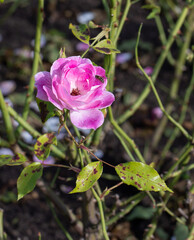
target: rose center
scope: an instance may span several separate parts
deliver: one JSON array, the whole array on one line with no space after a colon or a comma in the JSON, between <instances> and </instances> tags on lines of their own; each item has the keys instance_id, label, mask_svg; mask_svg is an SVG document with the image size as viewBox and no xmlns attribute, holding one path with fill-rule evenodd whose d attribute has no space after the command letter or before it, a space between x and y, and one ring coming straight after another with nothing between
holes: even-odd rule
<instances>
[{"instance_id":1,"label":"rose center","mask_svg":"<svg viewBox=\"0 0 194 240\"><path fill-rule=\"evenodd\" d=\"M80 89L76 88L72 90L71 94L72 96L76 96L81 95L79 90Z\"/></svg>"}]
</instances>

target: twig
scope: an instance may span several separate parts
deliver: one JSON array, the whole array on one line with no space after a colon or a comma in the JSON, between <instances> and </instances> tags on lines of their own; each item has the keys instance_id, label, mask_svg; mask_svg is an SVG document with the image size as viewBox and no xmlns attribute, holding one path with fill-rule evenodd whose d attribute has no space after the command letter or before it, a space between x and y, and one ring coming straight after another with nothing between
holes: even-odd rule
<instances>
[{"instance_id":1,"label":"twig","mask_svg":"<svg viewBox=\"0 0 194 240\"><path fill-rule=\"evenodd\" d=\"M109 118L111 123L116 131L127 141L133 150L134 151L141 162L145 163L145 161L142 155L134 141L134 140L131 139L123 130L117 123L114 119L112 112L112 111L111 107L108 107Z\"/></svg>"},{"instance_id":2,"label":"twig","mask_svg":"<svg viewBox=\"0 0 194 240\"><path fill-rule=\"evenodd\" d=\"M10 115L27 131L35 138L37 138L42 135L37 131L28 123L13 109L13 108L9 107L7 108ZM52 144L51 148L53 152L54 153L59 157L63 159L67 158L66 157L66 155L60 150L55 146L53 145Z\"/></svg>"},{"instance_id":3,"label":"twig","mask_svg":"<svg viewBox=\"0 0 194 240\"><path fill-rule=\"evenodd\" d=\"M137 41L135 50L136 62L136 63L138 67L142 72L146 78L148 80L153 92L162 111L171 122L176 126L189 141L192 141L192 137L176 120L169 115L165 109L163 104L158 94L153 82L153 81L154 80L149 77L141 66L139 62L138 55L138 45L141 31L142 25L141 25L139 29Z\"/></svg>"},{"instance_id":4,"label":"twig","mask_svg":"<svg viewBox=\"0 0 194 240\"><path fill-rule=\"evenodd\" d=\"M175 39L177 34L184 22L186 17L187 17L188 13L189 10L187 6L185 7L184 7L179 18L166 43L164 51L161 54L155 66L154 71L152 75L152 81L155 82L158 76L162 66L164 62ZM143 102L146 99L150 92L150 86L151 85L147 84L143 91L140 95L139 97L130 109L127 111L117 119L118 124L120 124L127 120L128 118L132 116Z\"/></svg>"},{"instance_id":5,"label":"twig","mask_svg":"<svg viewBox=\"0 0 194 240\"><path fill-rule=\"evenodd\" d=\"M109 240L109 237L107 232L105 218L103 208L102 202L100 198L94 189L95 188L91 188L93 194L98 204L99 209L101 218L101 222L104 238L105 240Z\"/></svg>"},{"instance_id":6,"label":"twig","mask_svg":"<svg viewBox=\"0 0 194 240\"><path fill-rule=\"evenodd\" d=\"M23 112L22 116L24 120L27 120L28 115L30 106L30 102L32 101L34 89L34 84L35 80L34 79L34 75L37 73L38 69L39 60L41 35L43 19L44 17L44 0L39 0L38 3L38 11L37 18L36 33L35 40L34 53L34 57L32 69L32 72L28 88L28 90L25 101ZM18 137L20 134L22 130L22 126L20 125L19 125L16 131L16 136Z\"/></svg>"},{"instance_id":7,"label":"twig","mask_svg":"<svg viewBox=\"0 0 194 240\"><path fill-rule=\"evenodd\" d=\"M9 144L14 145L16 141L14 132L11 120L9 113L7 109L7 105L4 100L1 90L0 91L0 108L2 112L3 116L3 118L6 130L8 140Z\"/></svg>"}]
</instances>

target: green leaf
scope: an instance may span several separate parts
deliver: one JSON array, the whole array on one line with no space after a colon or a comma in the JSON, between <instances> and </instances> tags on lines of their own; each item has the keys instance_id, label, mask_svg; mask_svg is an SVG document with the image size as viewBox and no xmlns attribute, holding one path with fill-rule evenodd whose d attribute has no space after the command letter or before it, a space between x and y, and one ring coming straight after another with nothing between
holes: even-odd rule
<instances>
[{"instance_id":1,"label":"green leaf","mask_svg":"<svg viewBox=\"0 0 194 240\"><path fill-rule=\"evenodd\" d=\"M54 134L52 133L48 133L46 134L45 134L39 137L36 142L34 146L34 150L35 154L37 157L39 159L43 161L46 160L49 155L50 151L50 148L51 144L57 145L57 140Z\"/></svg>"},{"instance_id":2,"label":"green leaf","mask_svg":"<svg viewBox=\"0 0 194 240\"><path fill-rule=\"evenodd\" d=\"M7 165L12 166L19 165L23 164L26 160L26 157L23 155L19 153L18 152L15 156L7 155L0 155L0 166Z\"/></svg>"},{"instance_id":3,"label":"green leaf","mask_svg":"<svg viewBox=\"0 0 194 240\"><path fill-rule=\"evenodd\" d=\"M176 240L183 240L187 239L189 235L189 231L187 226L180 223L177 223L174 233L174 234L176 238Z\"/></svg>"},{"instance_id":4,"label":"green leaf","mask_svg":"<svg viewBox=\"0 0 194 240\"><path fill-rule=\"evenodd\" d=\"M127 217L127 220L131 221L135 219L144 219L148 220L148 219L152 218L152 217L156 210L156 208L150 207L136 206L138 207L135 207L131 214Z\"/></svg>"},{"instance_id":5,"label":"green leaf","mask_svg":"<svg viewBox=\"0 0 194 240\"><path fill-rule=\"evenodd\" d=\"M102 173L103 169L102 162L98 161L90 163L82 169L78 175L76 182L76 187L69 193L73 193L84 192L91 188L94 184L100 177Z\"/></svg>"},{"instance_id":6,"label":"green leaf","mask_svg":"<svg viewBox=\"0 0 194 240\"><path fill-rule=\"evenodd\" d=\"M143 163L137 162L130 162L126 163L122 163L116 166L115 169L117 173L121 179L125 184L134 186L135 187L140 190L151 191L167 191L172 192L172 190L168 188L155 169Z\"/></svg>"},{"instance_id":7,"label":"green leaf","mask_svg":"<svg viewBox=\"0 0 194 240\"><path fill-rule=\"evenodd\" d=\"M104 54L119 53L121 52L117 49L115 47L112 43L110 39L105 39L101 41L96 44L93 48L94 49L99 52Z\"/></svg>"},{"instance_id":8,"label":"green leaf","mask_svg":"<svg viewBox=\"0 0 194 240\"><path fill-rule=\"evenodd\" d=\"M90 37L89 32L88 26L85 24L77 25L73 25L71 22L69 25L69 29L71 29L73 34L74 34L74 36L80 40L80 41L85 43L88 44L89 44Z\"/></svg>"},{"instance_id":9,"label":"green leaf","mask_svg":"<svg viewBox=\"0 0 194 240\"><path fill-rule=\"evenodd\" d=\"M36 98L36 101L40 111L40 116L43 123L47 121L50 118L54 116L55 116L55 110L56 108L52 103L40 100L41 99Z\"/></svg>"},{"instance_id":10,"label":"green leaf","mask_svg":"<svg viewBox=\"0 0 194 240\"><path fill-rule=\"evenodd\" d=\"M33 190L36 185L37 180L42 176L43 168L42 164L38 162L35 162L31 164L24 168L19 177L17 181L18 199L18 200L25 196L25 195Z\"/></svg>"}]
</instances>

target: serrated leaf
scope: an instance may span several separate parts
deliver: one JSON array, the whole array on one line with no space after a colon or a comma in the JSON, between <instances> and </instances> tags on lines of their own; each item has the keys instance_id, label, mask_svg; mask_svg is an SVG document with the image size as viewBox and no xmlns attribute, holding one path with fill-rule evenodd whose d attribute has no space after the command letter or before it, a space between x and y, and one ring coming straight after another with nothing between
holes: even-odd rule
<instances>
[{"instance_id":1,"label":"serrated leaf","mask_svg":"<svg viewBox=\"0 0 194 240\"><path fill-rule=\"evenodd\" d=\"M115 169L117 173L123 182L128 185L131 185L142 191L167 191L172 192L172 190L167 187L165 183L161 178L157 171L153 168L143 163L137 162L130 162L128 163L122 163L116 166Z\"/></svg>"},{"instance_id":2,"label":"serrated leaf","mask_svg":"<svg viewBox=\"0 0 194 240\"><path fill-rule=\"evenodd\" d=\"M25 196L25 195L33 190L36 185L37 180L42 176L43 168L42 164L38 162L35 162L31 164L24 168L19 177L17 181L18 199L18 200Z\"/></svg>"},{"instance_id":3,"label":"serrated leaf","mask_svg":"<svg viewBox=\"0 0 194 240\"><path fill-rule=\"evenodd\" d=\"M55 110L56 108L52 103L40 100L41 99L36 98L36 101L40 111L40 116L43 123L44 123L50 118L54 116L55 116Z\"/></svg>"},{"instance_id":4,"label":"serrated leaf","mask_svg":"<svg viewBox=\"0 0 194 240\"><path fill-rule=\"evenodd\" d=\"M94 49L99 52L104 54L119 53L121 52L117 49L115 47L112 43L110 39L105 39L101 41L96 44L93 48Z\"/></svg>"},{"instance_id":5,"label":"serrated leaf","mask_svg":"<svg viewBox=\"0 0 194 240\"><path fill-rule=\"evenodd\" d=\"M46 134L45 134L39 137L36 142L34 146L34 152L38 159L42 160L42 161L46 160L49 155L50 151L51 144L57 145L57 140L54 134L52 133L48 133Z\"/></svg>"},{"instance_id":6,"label":"serrated leaf","mask_svg":"<svg viewBox=\"0 0 194 240\"><path fill-rule=\"evenodd\" d=\"M74 36L80 40L80 41L85 43L88 44L89 44L90 37L89 32L88 26L85 24L77 25L73 25L71 22L69 25L69 29L71 29L73 34L74 34Z\"/></svg>"},{"instance_id":7,"label":"serrated leaf","mask_svg":"<svg viewBox=\"0 0 194 240\"><path fill-rule=\"evenodd\" d=\"M76 183L76 187L69 193L73 193L84 192L91 188L94 184L100 177L102 173L103 169L103 167L102 162L98 161L90 163L82 169L77 177Z\"/></svg>"},{"instance_id":8,"label":"serrated leaf","mask_svg":"<svg viewBox=\"0 0 194 240\"><path fill-rule=\"evenodd\" d=\"M0 155L0 166L7 165L12 166L19 165L23 164L26 160L26 157L23 155L19 153L18 152L15 156L9 155Z\"/></svg>"}]
</instances>

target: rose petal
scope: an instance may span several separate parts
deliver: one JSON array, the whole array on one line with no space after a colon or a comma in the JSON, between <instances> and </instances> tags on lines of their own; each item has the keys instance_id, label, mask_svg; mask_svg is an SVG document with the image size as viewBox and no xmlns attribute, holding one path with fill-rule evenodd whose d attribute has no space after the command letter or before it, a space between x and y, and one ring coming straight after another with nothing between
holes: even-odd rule
<instances>
[{"instance_id":1,"label":"rose petal","mask_svg":"<svg viewBox=\"0 0 194 240\"><path fill-rule=\"evenodd\" d=\"M77 127L83 129L96 129L102 125L104 121L104 117L103 113L99 110L95 109L91 109L91 110L71 111L70 112L70 118L73 124Z\"/></svg>"},{"instance_id":2,"label":"rose petal","mask_svg":"<svg viewBox=\"0 0 194 240\"><path fill-rule=\"evenodd\" d=\"M95 67L96 74L94 74L102 78L103 78L103 82L102 82L98 79L96 79L95 84L96 85L102 85L104 90L107 84L107 78L105 72L105 71L102 67L96 66Z\"/></svg>"},{"instance_id":3,"label":"rose petal","mask_svg":"<svg viewBox=\"0 0 194 240\"><path fill-rule=\"evenodd\" d=\"M47 101L51 102L51 103L59 109L62 110L65 108L67 108L67 106L64 102L64 104L61 103L61 101L59 101L53 93L52 89L46 86L43 87L43 88L47 95L48 99Z\"/></svg>"},{"instance_id":4,"label":"rose petal","mask_svg":"<svg viewBox=\"0 0 194 240\"><path fill-rule=\"evenodd\" d=\"M46 85L47 86L51 88L51 84L52 82L51 77L49 72L43 71L44 72L40 72L35 75L35 86L37 89L37 95L36 97L44 101L48 101L48 97L46 92L45 91L43 87Z\"/></svg>"}]
</instances>

